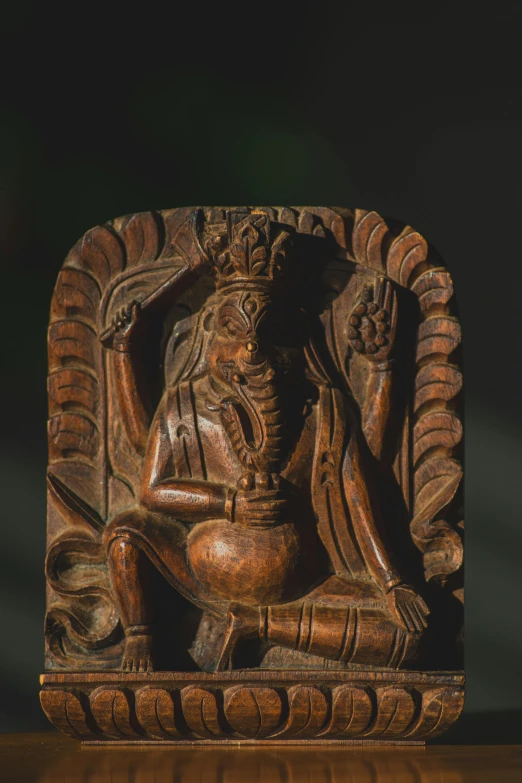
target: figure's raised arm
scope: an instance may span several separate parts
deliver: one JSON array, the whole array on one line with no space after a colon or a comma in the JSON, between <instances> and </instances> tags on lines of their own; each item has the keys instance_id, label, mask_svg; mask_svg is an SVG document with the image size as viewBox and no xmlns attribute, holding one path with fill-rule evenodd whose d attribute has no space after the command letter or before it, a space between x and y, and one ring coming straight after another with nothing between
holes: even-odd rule
<instances>
[{"instance_id":1,"label":"figure's raised arm","mask_svg":"<svg viewBox=\"0 0 522 783\"><path fill-rule=\"evenodd\" d=\"M102 342L106 348L112 349L114 377L120 415L127 435L131 444L140 456L144 454L147 441L150 419L147 397L146 380L143 368L141 351L143 342L143 320L140 303L133 301L118 312L109 331L102 336Z\"/></svg>"},{"instance_id":2,"label":"figure's raised arm","mask_svg":"<svg viewBox=\"0 0 522 783\"><path fill-rule=\"evenodd\" d=\"M362 428L370 449L376 458L380 460L383 454L386 433L391 404L393 373L393 362L392 355L397 322L397 296L391 281L382 275L377 277L374 284L366 284L363 288L361 295L349 317L348 337L354 350L365 357L369 364L369 369L364 406L362 412Z\"/></svg>"},{"instance_id":3,"label":"figure's raised arm","mask_svg":"<svg viewBox=\"0 0 522 783\"><path fill-rule=\"evenodd\" d=\"M180 253L185 263L180 267L160 286L141 302L132 301L118 312L110 325L102 334L100 339L105 348L113 350L113 369L120 413L128 438L135 449L142 457L145 452L150 424L150 413L147 401L147 385L142 359L142 350L147 324L152 317L162 317L165 311L194 281L205 268L208 262L208 254L203 250L200 240L201 210L195 210L180 228L173 241L174 249Z\"/></svg>"}]
</instances>

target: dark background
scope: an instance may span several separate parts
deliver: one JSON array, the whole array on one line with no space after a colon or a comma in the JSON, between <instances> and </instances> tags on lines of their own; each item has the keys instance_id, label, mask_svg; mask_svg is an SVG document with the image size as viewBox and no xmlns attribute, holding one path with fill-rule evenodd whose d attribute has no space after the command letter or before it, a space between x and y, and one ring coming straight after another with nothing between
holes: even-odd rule
<instances>
[{"instance_id":1,"label":"dark background","mask_svg":"<svg viewBox=\"0 0 522 783\"><path fill-rule=\"evenodd\" d=\"M414 226L436 246L453 274L464 330L467 444L467 721L489 739L510 721L513 742L522 711L522 530L520 488L522 484L520 182L521 168L520 97L521 2L496 0L487 6L455 0L273 3L169 4L168 9L149 3L112 11L89 4L13 4L4 9L1 35L0 170L2 429L0 456L2 534L0 542L0 731L45 728L38 702L38 676L43 666L43 575L45 516L44 487L46 456L46 324L54 280L68 250L89 227L126 213L194 204L320 204L370 208Z\"/></svg>"}]
</instances>

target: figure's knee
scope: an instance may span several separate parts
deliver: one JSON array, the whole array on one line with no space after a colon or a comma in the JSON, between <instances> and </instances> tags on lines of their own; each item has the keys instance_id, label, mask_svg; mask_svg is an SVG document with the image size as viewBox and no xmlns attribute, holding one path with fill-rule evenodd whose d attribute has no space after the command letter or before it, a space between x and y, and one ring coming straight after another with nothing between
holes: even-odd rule
<instances>
[{"instance_id":1,"label":"figure's knee","mask_svg":"<svg viewBox=\"0 0 522 783\"><path fill-rule=\"evenodd\" d=\"M116 535L109 541L107 549L107 556L110 567L117 570L126 569L135 565L140 555L140 550L128 539L121 535Z\"/></svg>"},{"instance_id":2,"label":"figure's knee","mask_svg":"<svg viewBox=\"0 0 522 783\"><path fill-rule=\"evenodd\" d=\"M139 509L131 509L118 514L105 529L103 534L103 538L107 551L110 552L113 548L113 543L117 541L121 544L124 540L128 541L129 535L132 531L139 530L142 525L142 514Z\"/></svg>"}]
</instances>

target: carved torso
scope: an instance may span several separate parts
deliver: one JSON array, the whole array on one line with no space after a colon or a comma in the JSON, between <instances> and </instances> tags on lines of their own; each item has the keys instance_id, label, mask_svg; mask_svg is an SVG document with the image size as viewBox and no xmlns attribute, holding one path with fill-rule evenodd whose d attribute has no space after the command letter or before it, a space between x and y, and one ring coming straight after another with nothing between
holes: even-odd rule
<instances>
[{"instance_id":1,"label":"carved torso","mask_svg":"<svg viewBox=\"0 0 522 783\"><path fill-rule=\"evenodd\" d=\"M261 529L246 529L238 525L232 526L223 517L195 525L187 536L187 556L190 567L211 594L225 600L242 600L254 604L278 603L296 597L326 572L327 558L317 532L310 490L313 453L317 431L317 407L307 402L300 432L282 459L281 480L291 486L295 497L293 517L283 524ZM222 438L223 424L219 410L209 410L208 400L212 398L208 378L204 377L195 382L190 392L186 386L183 393L192 400L195 427L191 438L187 426L187 410L184 425L180 425L180 387L169 390L164 417L164 431L170 433L175 475L181 478L205 479L212 482L236 486L245 471L229 438Z\"/></svg>"}]
</instances>

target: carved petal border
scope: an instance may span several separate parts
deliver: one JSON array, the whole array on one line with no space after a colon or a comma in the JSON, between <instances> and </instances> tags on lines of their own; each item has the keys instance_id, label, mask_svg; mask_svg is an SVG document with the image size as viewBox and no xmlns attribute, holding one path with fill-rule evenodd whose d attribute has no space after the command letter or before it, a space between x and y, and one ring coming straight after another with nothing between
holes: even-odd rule
<instances>
[{"instance_id":1,"label":"carved petal border","mask_svg":"<svg viewBox=\"0 0 522 783\"><path fill-rule=\"evenodd\" d=\"M464 676L452 673L384 672L252 672L245 682L245 672L230 672L217 676L204 674L160 673L145 675L123 675L114 673L50 674L42 676L41 703L46 714L55 727L68 735L86 742L158 742L163 743L264 742L271 743L308 741L325 742L385 742L390 741L417 742L436 737L447 729L460 715L464 699Z\"/></svg>"}]
</instances>

